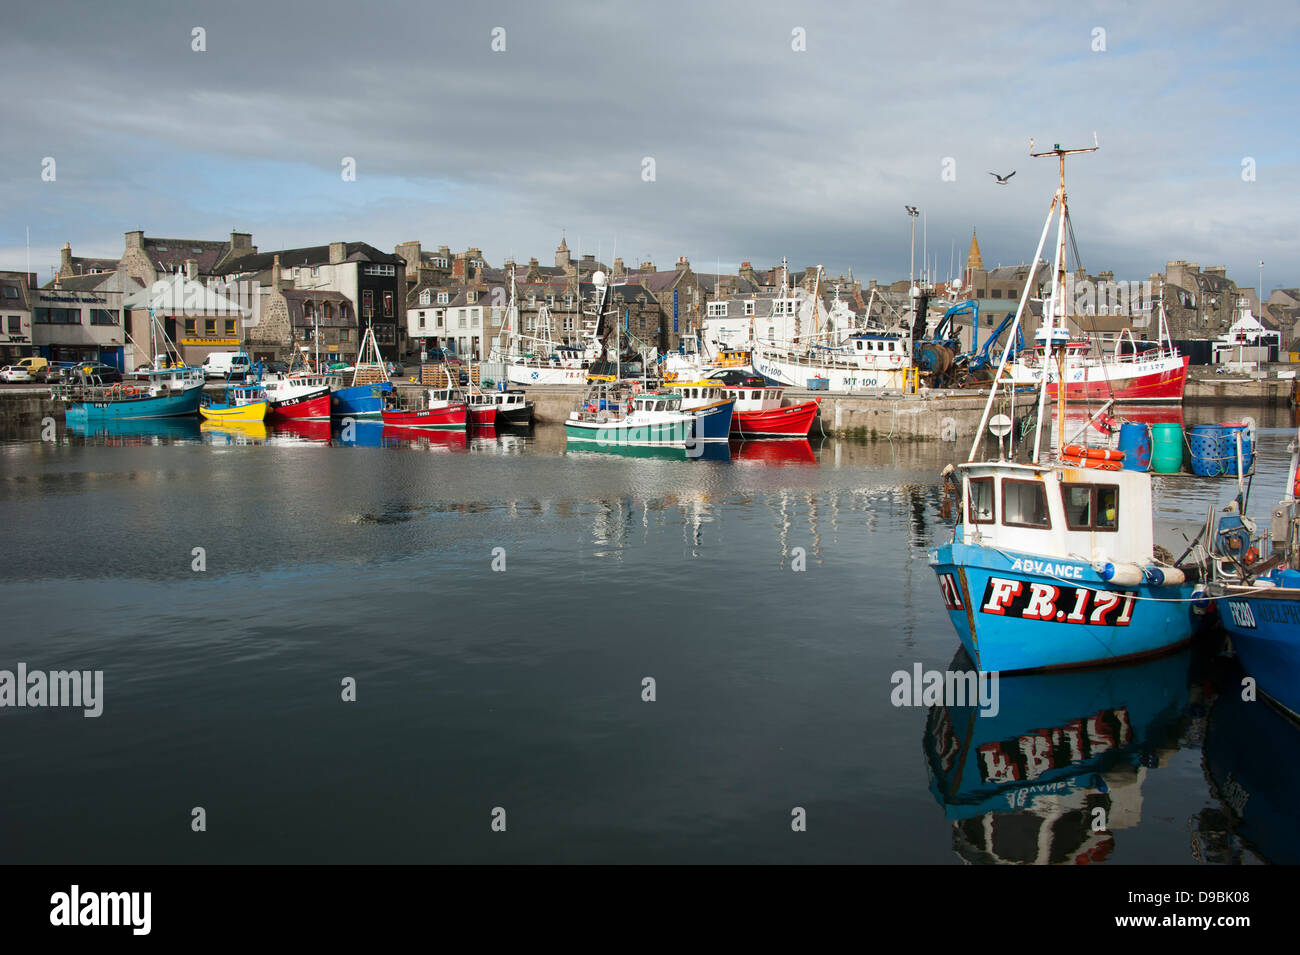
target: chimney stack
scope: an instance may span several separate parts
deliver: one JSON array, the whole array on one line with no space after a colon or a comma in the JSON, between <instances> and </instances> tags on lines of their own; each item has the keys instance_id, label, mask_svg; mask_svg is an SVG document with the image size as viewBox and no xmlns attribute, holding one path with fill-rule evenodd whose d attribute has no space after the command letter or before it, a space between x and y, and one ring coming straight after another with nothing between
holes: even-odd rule
<instances>
[{"instance_id":1,"label":"chimney stack","mask_svg":"<svg viewBox=\"0 0 1300 955\"><path fill-rule=\"evenodd\" d=\"M329 264L334 265L343 263L347 259L346 242L331 242L329 245Z\"/></svg>"},{"instance_id":2,"label":"chimney stack","mask_svg":"<svg viewBox=\"0 0 1300 955\"><path fill-rule=\"evenodd\" d=\"M70 244L65 242L61 250L61 258L59 271L58 273L60 277L73 274L71 259L71 249Z\"/></svg>"}]
</instances>

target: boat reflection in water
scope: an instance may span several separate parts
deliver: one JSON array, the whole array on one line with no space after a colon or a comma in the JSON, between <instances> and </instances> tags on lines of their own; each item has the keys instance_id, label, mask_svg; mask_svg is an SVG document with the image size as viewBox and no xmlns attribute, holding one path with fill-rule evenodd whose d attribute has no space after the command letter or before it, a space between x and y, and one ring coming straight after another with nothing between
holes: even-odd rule
<instances>
[{"instance_id":1,"label":"boat reflection in water","mask_svg":"<svg viewBox=\"0 0 1300 955\"><path fill-rule=\"evenodd\" d=\"M1300 727L1263 699L1242 700L1241 670L1235 667L1210 712L1203 747L1203 766L1211 791L1223 808L1204 810L1192 819L1193 853L1199 862L1242 862L1242 847L1269 863L1294 865L1300 862L1300 827L1294 802L1300 791Z\"/></svg>"},{"instance_id":2,"label":"boat reflection in water","mask_svg":"<svg viewBox=\"0 0 1300 955\"><path fill-rule=\"evenodd\" d=\"M308 443L313 444L329 444L331 440L331 422L326 420L292 419L274 419L271 424L271 432L273 443L282 444Z\"/></svg>"},{"instance_id":3,"label":"boat reflection in water","mask_svg":"<svg viewBox=\"0 0 1300 955\"><path fill-rule=\"evenodd\" d=\"M1005 864L1086 864L1104 861L1115 848L1115 832L1138 825L1141 806L1141 787L1149 767L1155 767L1178 748L1179 732L1189 705L1190 649L1138 665L1002 677L998 686L998 709L994 715L980 716L979 706L932 706L924 742L933 792L952 824L954 851L967 862ZM957 672L974 669L962 650L949 669Z\"/></svg>"},{"instance_id":4,"label":"boat reflection in water","mask_svg":"<svg viewBox=\"0 0 1300 955\"><path fill-rule=\"evenodd\" d=\"M610 455L632 458L646 458L668 460L729 461L730 457L729 444L724 441L702 441L689 448L666 446L633 445L616 443L600 444L595 442L578 445L569 444L564 453L566 457L592 457Z\"/></svg>"},{"instance_id":5,"label":"boat reflection in water","mask_svg":"<svg viewBox=\"0 0 1300 955\"><path fill-rule=\"evenodd\" d=\"M738 462L763 465L817 465L817 458L812 446L807 439L791 439L789 440L767 440L733 441L730 446L733 459Z\"/></svg>"},{"instance_id":6,"label":"boat reflection in water","mask_svg":"<svg viewBox=\"0 0 1300 955\"><path fill-rule=\"evenodd\" d=\"M332 444L339 447L378 448L383 446L384 426L380 419L349 418L334 426L332 434Z\"/></svg>"},{"instance_id":7,"label":"boat reflection in water","mask_svg":"<svg viewBox=\"0 0 1300 955\"><path fill-rule=\"evenodd\" d=\"M198 416L179 416L175 417L148 419L84 420L66 420L66 432L95 443L112 446L137 446L191 442L202 439Z\"/></svg>"},{"instance_id":8,"label":"boat reflection in water","mask_svg":"<svg viewBox=\"0 0 1300 955\"><path fill-rule=\"evenodd\" d=\"M437 430L384 426L381 435L382 446L390 448L407 448L432 451L467 451L469 438L466 429L452 430Z\"/></svg>"},{"instance_id":9,"label":"boat reflection in water","mask_svg":"<svg viewBox=\"0 0 1300 955\"><path fill-rule=\"evenodd\" d=\"M270 433L265 421L248 421L230 420L224 421L204 420L199 425L201 432L213 446L227 446L261 444L265 444Z\"/></svg>"}]
</instances>

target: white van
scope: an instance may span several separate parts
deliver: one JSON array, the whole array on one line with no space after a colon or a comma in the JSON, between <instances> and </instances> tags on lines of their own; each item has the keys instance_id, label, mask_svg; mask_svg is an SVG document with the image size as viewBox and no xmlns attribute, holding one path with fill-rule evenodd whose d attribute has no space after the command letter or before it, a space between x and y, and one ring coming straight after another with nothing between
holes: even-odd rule
<instances>
[{"instance_id":1,"label":"white van","mask_svg":"<svg viewBox=\"0 0 1300 955\"><path fill-rule=\"evenodd\" d=\"M251 370L252 364L250 356L242 352L216 352L208 354L202 365L205 378L228 378L245 379Z\"/></svg>"}]
</instances>

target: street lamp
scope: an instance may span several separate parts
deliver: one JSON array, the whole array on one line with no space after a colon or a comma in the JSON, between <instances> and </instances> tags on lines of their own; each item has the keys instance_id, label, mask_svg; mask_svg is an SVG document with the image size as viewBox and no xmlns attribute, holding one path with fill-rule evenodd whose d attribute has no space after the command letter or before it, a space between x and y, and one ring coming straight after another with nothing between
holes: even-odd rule
<instances>
[{"instance_id":1,"label":"street lamp","mask_svg":"<svg viewBox=\"0 0 1300 955\"><path fill-rule=\"evenodd\" d=\"M914 259L915 221L920 213L916 206L906 205L905 209L911 220L911 249L909 269L909 289L914 285Z\"/></svg>"}]
</instances>

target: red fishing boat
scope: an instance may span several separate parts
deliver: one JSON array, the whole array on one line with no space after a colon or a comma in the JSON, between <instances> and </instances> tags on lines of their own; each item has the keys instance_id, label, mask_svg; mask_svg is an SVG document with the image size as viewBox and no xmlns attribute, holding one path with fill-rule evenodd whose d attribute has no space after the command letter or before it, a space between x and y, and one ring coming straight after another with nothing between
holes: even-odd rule
<instances>
[{"instance_id":1,"label":"red fishing boat","mask_svg":"<svg viewBox=\"0 0 1300 955\"><path fill-rule=\"evenodd\" d=\"M292 373L281 377L266 377L261 381L268 398L268 420L315 420L330 421L330 380L327 376L310 373Z\"/></svg>"},{"instance_id":2,"label":"red fishing boat","mask_svg":"<svg viewBox=\"0 0 1300 955\"><path fill-rule=\"evenodd\" d=\"M783 387L772 384L763 377L729 371L716 373L712 379L722 385L725 395L736 399L731 426L731 435L747 439L807 439L819 410L818 399L808 400L787 405L783 404Z\"/></svg>"},{"instance_id":3,"label":"red fishing boat","mask_svg":"<svg viewBox=\"0 0 1300 955\"><path fill-rule=\"evenodd\" d=\"M384 426L430 430L465 430L469 419L467 403L452 388L428 389L421 393L417 402L403 406L386 407L380 412Z\"/></svg>"}]
</instances>

